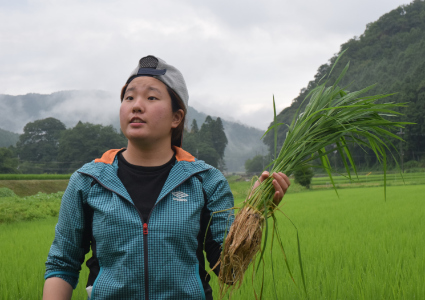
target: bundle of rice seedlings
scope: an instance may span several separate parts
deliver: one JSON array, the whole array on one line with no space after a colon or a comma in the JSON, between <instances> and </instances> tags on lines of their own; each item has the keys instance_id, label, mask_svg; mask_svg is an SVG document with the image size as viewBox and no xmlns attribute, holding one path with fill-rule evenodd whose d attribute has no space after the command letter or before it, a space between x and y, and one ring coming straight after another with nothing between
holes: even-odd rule
<instances>
[{"instance_id":1,"label":"bundle of rice seedlings","mask_svg":"<svg viewBox=\"0 0 425 300\"><path fill-rule=\"evenodd\" d=\"M289 176L296 170L311 164L315 159L320 159L321 165L327 172L336 191L327 154L337 150L343 162L348 175L351 180L350 166L357 176L355 164L347 144L355 143L363 147L372 149L378 160L383 165L384 173L384 198L386 187L386 164L387 150L390 154L392 149L396 150L389 138L402 139L390 131L396 128L400 128L409 123L388 120L387 118L400 114L394 110L406 104L377 101L391 95L364 96L373 86L368 87L359 91L349 92L344 88L338 86L348 69L348 63L334 84L328 87L326 81L312 90L304 101L309 101L303 112L297 113L289 127L285 140L277 156L276 151L277 133L276 128L283 124L276 124L276 111L273 97L275 124L267 131L274 130L275 152L275 158L269 166L273 165L269 173L282 172ZM236 216L234 222L225 238L220 262L220 294L224 295L228 290L240 287L243 280L244 274L250 264L254 262L257 254L261 253L258 262L263 262L263 256L267 240L267 233L268 227L267 218L272 217L273 225L272 244L275 236L282 251L284 249L277 231L275 213L278 208L273 202L275 192L271 177L262 182L246 199ZM305 290L305 282L302 269L301 256L299 256L302 280ZM293 279L289 266L284 256L290 274ZM334 146L329 151L329 146Z\"/></svg>"}]
</instances>

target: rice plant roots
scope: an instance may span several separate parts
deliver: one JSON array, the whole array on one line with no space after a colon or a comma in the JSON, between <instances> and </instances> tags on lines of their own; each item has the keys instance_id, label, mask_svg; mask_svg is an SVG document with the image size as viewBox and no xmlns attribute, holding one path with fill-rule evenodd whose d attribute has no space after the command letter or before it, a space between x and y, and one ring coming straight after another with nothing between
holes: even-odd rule
<instances>
[{"instance_id":1,"label":"rice plant roots","mask_svg":"<svg viewBox=\"0 0 425 300\"><path fill-rule=\"evenodd\" d=\"M242 284L244 274L251 262L255 259L255 255L259 252L262 239L262 233L264 222L264 218L261 212L250 206L244 206L236 216L233 224L230 229L225 241L221 258L219 262L220 266L220 271L219 276L221 283L234 286L232 288L238 288Z\"/></svg>"}]
</instances>

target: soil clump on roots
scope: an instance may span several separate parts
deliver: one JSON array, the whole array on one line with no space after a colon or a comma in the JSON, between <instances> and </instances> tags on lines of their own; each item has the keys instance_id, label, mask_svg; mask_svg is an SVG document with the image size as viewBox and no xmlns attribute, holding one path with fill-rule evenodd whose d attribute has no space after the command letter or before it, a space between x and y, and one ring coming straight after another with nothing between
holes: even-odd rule
<instances>
[{"instance_id":1,"label":"soil clump on roots","mask_svg":"<svg viewBox=\"0 0 425 300\"><path fill-rule=\"evenodd\" d=\"M264 221L263 215L253 207L244 206L236 216L227 236L224 245L224 249L221 258L217 265L220 264L220 270L219 274L221 289L222 292L231 286L234 288L238 288L242 283L244 274L250 263L254 260L256 255L260 249L262 237L262 232ZM228 285L227 287L222 284Z\"/></svg>"}]
</instances>

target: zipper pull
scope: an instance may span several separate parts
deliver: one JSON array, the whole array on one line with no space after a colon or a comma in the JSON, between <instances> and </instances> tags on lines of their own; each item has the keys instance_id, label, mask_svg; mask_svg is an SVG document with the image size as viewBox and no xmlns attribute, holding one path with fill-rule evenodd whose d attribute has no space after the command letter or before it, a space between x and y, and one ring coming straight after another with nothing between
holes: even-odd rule
<instances>
[{"instance_id":1,"label":"zipper pull","mask_svg":"<svg viewBox=\"0 0 425 300\"><path fill-rule=\"evenodd\" d=\"M148 225L149 224L145 223L143 225L143 234L146 235L148 234Z\"/></svg>"}]
</instances>

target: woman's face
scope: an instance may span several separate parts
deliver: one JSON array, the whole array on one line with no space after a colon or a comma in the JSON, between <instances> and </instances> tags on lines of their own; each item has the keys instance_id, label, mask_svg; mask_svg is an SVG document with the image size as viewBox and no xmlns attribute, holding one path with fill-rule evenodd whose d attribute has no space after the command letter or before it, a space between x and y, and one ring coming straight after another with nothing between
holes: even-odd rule
<instances>
[{"instance_id":1,"label":"woman's face","mask_svg":"<svg viewBox=\"0 0 425 300\"><path fill-rule=\"evenodd\" d=\"M152 77L144 76L133 79L127 87L120 109L120 124L122 132L128 139L137 143L148 144L152 145L161 144L169 140L171 146L171 137L172 129L177 127L183 118L181 110L173 113L172 108L171 99L165 84Z\"/></svg>"}]
</instances>

